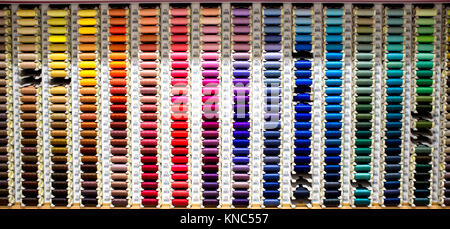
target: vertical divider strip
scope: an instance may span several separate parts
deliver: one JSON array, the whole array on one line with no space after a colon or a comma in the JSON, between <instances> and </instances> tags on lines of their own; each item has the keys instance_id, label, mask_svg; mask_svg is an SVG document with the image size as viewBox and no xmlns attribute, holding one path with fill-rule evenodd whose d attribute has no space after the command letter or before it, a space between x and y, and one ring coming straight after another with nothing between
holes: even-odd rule
<instances>
[{"instance_id":1,"label":"vertical divider strip","mask_svg":"<svg viewBox=\"0 0 450 229\"><path fill-rule=\"evenodd\" d=\"M80 202L80 195L81 185L80 181L81 177L80 172L80 132L79 113L80 101L79 94L78 51L78 4L71 4L71 53L72 57L71 68L72 101L71 100L72 112L72 127L71 125L72 133L72 163L71 167L73 176L72 191L73 189L73 203L78 206Z\"/></svg>"},{"instance_id":2,"label":"vertical divider strip","mask_svg":"<svg viewBox=\"0 0 450 229\"><path fill-rule=\"evenodd\" d=\"M405 7L405 42L404 47L405 53L405 57L410 57L405 59L405 77L404 112L404 137L403 170L402 174L403 178L402 187L402 203L407 205L410 201L409 178L409 167L411 148L411 105L412 100L411 95L411 88L412 66L411 62L412 36L411 38L412 30L412 4L406 4Z\"/></svg>"},{"instance_id":3,"label":"vertical divider strip","mask_svg":"<svg viewBox=\"0 0 450 229\"><path fill-rule=\"evenodd\" d=\"M441 66L443 67L442 71L441 82L441 91L442 95L441 106L442 110L441 113L441 134L443 135L441 139L440 158L441 162L440 167L440 174L441 178L439 184L440 189L439 204L442 206L448 206L449 193L445 192L450 189L446 187L446 183L450 180L444 176L447 174L446 167L450 163L446 159L448 148L449 143L448 142L449 136L447 135L449 128L447 128L448 121L447 117L448 113L448 105L447 101L450 93L446 90L449 88L446 83L450 83L448 78L449 70L449 44L450 40L448 40L449 30L449 16L450 8L444 4L442 11L442 45L441 50L442 48Z\"/></svg>"},{"instance_id":4,"label":"vertical divider strip","mask_svg":"<svg viewBox=\"0 0 450 229\"><path fill-rule=\"evenodd\" d=\"M352 105L352 94L353 96L352 79L353 66L352 55L352 48L353 44L352 37L353 26L352 15L352 4L346 2L344 6L345 11L344 22L345 23L344 30L344 85L343 89L344 97L344 105L343 144L343 155L342 190L342 205L349 205L351 202L351 182L350 184L351 176L351 164L352 144L353 146L352 139L353 126L352 121L353 114Z\"/></svg>"},{"instance_id":5,"label":"vertical divider strip","mask_svg":"<svg viewBox=\"0 0 450 229\"><path fill-rule=\"evenodd\" d=\"M291 192L291 186L292 142L292 123L294 122L293 117L292 105L293 105L292 99L293 95L292 86L292 37L291 31L292 27L292 3L283 3L282 11L283 9L283 33L282 37L283 43L283 57L282 90L282 124L282 139L281 176L281 207L290 207L292 190Z\"/></svg>"},{"instance_id":6,"label":"vertical divider strip","mask_svg":"<svg viewBox=\"0 0 450 229\"><path fill-rule=\"evenodd\" d=\"M108 5L107 3L100 4L101 26L100 30L101 32L101 66L100 70L101 78L101 89L100 93L101 97L101 101L99 105L101 109L101 115L100 113L101 121L101 125L100 129L101 135L101 139L102 177L102 196L103 202L99 202L100 205L105 204L109 205L111 201L111 194L110 167L110 119L109 115L110 111L109 104L109 59L108 30L109 26L108 13Z\"/></svg>"},{"instance_id":7,"label":"vertical divider strip","mask_svg":"<svg viewBox=\"0 0 450 229\"><path fill-rule=\"evenodd\" d=\"M20 204L22 200L22 195L21 191L22 187L21 182L21 171L20 140L19 105L19 89L20 83L18 67L18 30L18 19L17 15L18 5L14 3L11 8L11 12L12 34L12 73L13 81L12 85L13 89L13 112L14 116L13 120L14 124L14 151L15 187L15 202Z\"/></svg>"},{"instance_id":8,"label":"vertical divider strip","mask_svg":"<svg viewBox=\"0 0 450 229\"><path fill-rule=\"evenodd\" d=\"M192 108L190 113L191 117L190 119L191 123L190 128L191 134L191 153L190 168L192 176L190 180L191 184L191 207L199 207L202 205L201 198L201 153L202 147L201 140L201 128L202 100L201 102L202 94L202 82L200 54L200 3L191 3L191 39L190 43L191 63L191 90L190 99Z\"/></svg>"},{"instance_id":9,"label":"vertical divider strip","mask_svg":"<svg viewBox=\"0 0 450 229\"><path fill-rule=\"evenodd\" d=\"M322 45L323 41L323 32L322 13L323 11L321 3L314 3L314 50L313 56L314 60L313 67L314 65L313 82L314 87L313 90L313 121L314 119L313 128L313 141L312 186L311 202L313 206L319 206L321 202L322 188L321 186L322 178L322 156L321 156L323 149L322 133L323 127L323 90L322 92L323 84L323 62L322 57L323 49Z\"/></svg>"},{"instance_id":10,"label":"vertical divider strip","mask_svg":"<svg viewBox=\"0 0 450 229\"><path fill-rule=\"evenodd\" d=\"M251 70L252 78L252 89L250 93L252 98L250 113L252 114L251 127L251 166L250 170L251 178L251 191L250 195L251 199L251 207L259 207L262 205L261 196L261 182L262 178L261 174L262 138L262 96L263 83L262 81L261 38L261 3L252 3L252 60L252 72Z\"/></svg>"},{"instance_id":11,"label":"vertical divider strip","mask_svg":"<svg viewBox=\"0 0 450 229\"><path fill-rule=\"evenodd\" d=\"M220 100L221 108L220 112L221 128L221 163L220 177L221 183L220 185L221 189L219 202L221 207L231 207L231 193L231 154L232 148L231 144L232 138L232 100L233 96L232 92L231 71L231 4L228 2L222 4L222 16L221 26L222 30L221 69L221 84Z\"/></svg>"},{"instance_id":12,"label":"vertical divider strip","mask_svg":"<svg viewBox=\"0 0 450 229\"><path fill-rule=\"evenodd\" d=\"M130 53L131 61L130 65L131 101L131 156L132 160L131 163L132 181L131 185L132 191L132 206L140 206L141 202L141 175L140 152L140 115L139 92L139 42L140 34L138 24L139 26L139 7L138 3L130 3L130 23L131 27L130 34Z\"/></svg>"},{"instance_id":13,"label":"vertical divider strip","mask_svg":"<svg viewBox=\"0 0 450 229\"><path fill-rule=\"evenodd\" d=\"M440 155L441 149L441 118L440 120L441 112L441 90L442 62L442 52L441 48L442 42L442 4L438 3L435 6L437 10L435 25L435 47L434 51L435 57L435 77L434 82L435 82L434 105L434 114L432 114L434 120L433 135L433 143L432 166L432 197L431 204L438 204L439 200L441 176L440 178L440 169L441 159Z\"/></svg>"},{"instance_id":14,"label":"vertical divider strip","mask_svg":"<svg viewBox=\"0 0 450 229\"><path fill-rule=\"evenodd\" d=\"M170 82L169 39L169 3L161 3L161 18L160 22L161 30L161 47L160 45L161 54L160 89L161 95L159 101L161 105L161 112L160 116L161 122L161 140L160 144L161 146L160 150L161 158L161 171L160 175L161 179L161 204L163 207L167 207L171 205L170 186L170 118Z\"/></svg>"},{"instance_id":15,"label":"vertical divider strip","mask_svg":"<svg viewBox=\"0 0 450 229\"><path fill-rule=\"evenodd\" d=\"M48 44L48 40L49 36L48 31L49 26L48 23L48 17L47 13L48 9L48 4L41 4L41 36L42 58L42 120L43 156L43 177L44 191L43 195L44 199L44 204L50 203L51 199L51 181L50 183L51 174L50 165L51 167L50 158L50 149L49 120L49 77Z\"/></svg>"},{"instance_id":16,"label":"vertical divider strip","mask_svg":"<svg viewBox=\"0 0 450 229\"><path fill-rule=\"evenodd\" d=\"M374 53L375 65L374 73L375 77L374 104L375 109L374 112L374 151L373 155L372 178L372 198L371 204L380 204L380 195L382 195L380 188L382 187L381 176L381 160L382 138L381 134L382 130L382 103L384 102L382 99L382 93L383 95L382 87L383 67L382 58L383 52L382 43L383 31L382 33L383 11L383 6L378 3L375 6L375 22L374 45L375 49Z\"/></svg>"},{"instance_id":17,"label":"vertical divider strip","mask_svg":"<svg viewBox=\"0 0 450 229\"><path fill-rule=\"evenodd\" d=\"M7 158L7 188L8 192L7 197L7 206L11 206L14 202L15 179L14 170L14 135L13 134L14 128L13 124L14 120L14 114L13 99L12 101L13 96L10 94L5 97L7 98L6 103L8 112L6 120L7 122L7 143L6 148ZM11 50L5 52L11 54L7 59L10 65L3 69L11 71L7 71L5 76L6 82L6 92L12 93L12 83L13 81L11 69L12 69L12 59ZM10 13L5 16L10 19L11 13L11 5L8 5L8 11ZM6 34L11 38L11 31L6 31ZM5 44L9 43L11 46L11 41L6 41Z\"/></svg>"},{"instance_id":18,"label":"vertical divider strip","mask_svg":"<svg viewBox=\"0 0 450 229\"><path fill-rule=\"evenodd\" d=\"M191 45L190 49L191 55L191 107L191 134L191 175L191 203L193 207L198 207L202 205L201 188L201 163L202 155L201 157L202 146L201 142L202 134L201 128L202 122L202 78L200 54L201 50L200 45L200 3L191 3Z\"/></svg>"}]
</instances>

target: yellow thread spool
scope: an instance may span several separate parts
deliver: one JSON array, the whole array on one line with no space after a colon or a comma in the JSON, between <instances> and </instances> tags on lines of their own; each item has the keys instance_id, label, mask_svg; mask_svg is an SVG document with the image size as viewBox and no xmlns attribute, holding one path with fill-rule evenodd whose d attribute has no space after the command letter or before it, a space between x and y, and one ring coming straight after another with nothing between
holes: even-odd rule
<instances>
[{"instance_id":1,"label":"yellow thread spool","mask_svg":"<svg viewBox=\"0 0 450 229\"><path fill-rule=\"evenodd\" d=\"M67 31L66 27L50 27L48 31L49 31L50 34L66 34L67 32Z\"/></svg>"},{"instance_id":2,"label":"yellow thread spool","mask_svg":"<svg viewBox=\"0 0 450 229\"><path fill-rule=\"evenodd\" d=\"M66 60L67 58L67 54L63 53L53 53L49 55L49 58L54 61L59 60Z\"/></svg>"},{"instance_id":3,"label":"yellow thread spool","mask_svg":"<svg viewBox=\"0 0 450 229\"><path fill-rule=\"evenodd\" d=\"M79 73L80 77L88 78L92 78L97 76L97 72L94 70L81 70Z\"/></svg>"},{"instance_id":4,"label":"yellow thread spool","mask_svg":"<svg viewBox=\"0 0 450 229\"><path fill-rule=\"evenodd\" d=\"M92 78L93 79L87 78L89 79L81 79L80 81L80 85L83 86L96 86L97 84L97 80Z\"/></svg>"},{"instance_id":5,"label":"yellow thread spool","mask_svg":"<svg viewBox=\"0 0 450 229\"><path fill-rule=\"evenodd\" d=\"M95 61L82 61L79 63L79 67L83 69L88 68L88 69L90 68L92 69L97 67L97 65Z\"/></svg>"},{"instance_id":6,"label":"yellow thread spool","mask_svg":"<svg viewBox=\"0 0 450 229\"><path fill-rule=\"evenodd\" d=\"M49 67L52 69L66 69L68 64L66 62L62 62L58 61L59 62L53 62L49 63Z\"/></svg>"},{"instance_id":7,"label":"yellow thread spool","mask_svg":"<svg viewBox=\"0 0 450 229\"><path fill-rule=\"evenodd\" d=\"M83 27L79 28L79 33L82 34L96 34L97 32L97 28L95 27Z\"/></svg>"},{"instance_id":8,"label":"yellow thread spool","mask_svg":"<svg viewBox=\"0 0 450 229\"><path fill-rule=\"evenodd\" d=\"M58 36L52 35L54 36L49 36L49 42L54 43L65 43L67 40L66 36Z\"/></svg>"},{"instance_id":9,"label":"yellow thread spool","mask_svg":"<svg viewBox=\"0 0 450 229\"><path fill-rule=\"evenodd\" d=\"M67 22L65 18L51 18L48 20L48 24L52 26L64 26L68 23Z\"/></svg>"},{"instance_id":10,"label":"yellow thread spool","mask_svg":"<svg viewBox=\"0 0 450 229\"><path fill-rule=\"evenodd\" d=\"M84 10L79 10L78 12L78 16L83 17L96 17L97 15L97 10L93 9L86 9Z\"/></svg>"},{"instance_id":11,"label":"yellow thread spool","mask_svg":"<svg viewBox=\"0 0 450 229\"><path fill-rule=\"evenodd\" d=\"M49 47L50 51L55 52L65 52L67 50L67 46L64 44L51 44Z\"/></svg>"},{"instance_id":12,"label":"yellow thread spool","mask_svg":"<svg viewBox=\"0 0 450 229\"><path fill-rule=\"evenodd\" d=\"M17 16L22 17L33 17L37 16L37 14L36 10L18 10L17 12Z\"/></svg>"},{"instance_id":13,"label":"yellow thread spool","mask_svg":"<svg viewBox=\"0 0 450 229\"><path fill-rule=\"evenodd\" d=\"M67 72L64 70L53 70L50 72L50 76L53 78L63 78L67 76Z\"/></svg>"},{"instance_id":14,"label":"yellow thread spool","mask_svg":"<svg viewBox=\"0 0 450 229\"><path fill-rule=\"evenodd\" d=\"M92 26L97 24L97 19L93 18L82 18L78 20L78 24L84 26Z\"/></svg>"},{"instance_id":15,"label":"yellow thread spool","mask_svg":"<svg viewBox=\"0 0 450 229\"><path fill-rule=\"evenodd\" d=\"M47 15L50 17L64 17L68 16L68 10L61 9L57 10L58 9L47 10Z\"/></svg>"}]
</instances>

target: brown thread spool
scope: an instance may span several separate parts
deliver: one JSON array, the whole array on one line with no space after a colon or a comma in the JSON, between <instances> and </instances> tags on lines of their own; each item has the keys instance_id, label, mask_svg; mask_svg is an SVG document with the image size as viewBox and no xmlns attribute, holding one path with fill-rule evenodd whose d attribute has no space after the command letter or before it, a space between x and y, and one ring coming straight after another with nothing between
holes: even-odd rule
<instances>
[{"instance_id":1,"label":"brown thread spool","mask_svg":"<svg viewBox=\"0 0 450 229\"><path fill-rule=\"evenodd\" d=\"M68 125L66 122L52 122L50 125L52 129L66 129Z\"/></svg>"},{"instance_id":2,"label":"brown thread spool","mask_svg":"<svg viewBox=\"0 0 450 229\"><path fill-rule=\"evenodd\" d=\"M63 138L64 139L59 138L55 138L50 140L50 144L54 146L66 146L67 144L67 140Z\"/></svg>"},{"instance_id":3,"label":"brown thread spool","mask_svg":"<svg viewBox=\"0 0 450 229\"><path fill-rule=\"evenodd\" d=\"M82 35L81 37L80 35L78 39L80 43L96 43L98 39L97 36L89 35ZM80 59L82 59L81 57Z\"/></svg>"},{"instance_id":4,"label":"brown thread spool","mask_svg":"<svg viewBox=\"0 0 450 229\"><path fill-rule=\"evenodd\" d=\"M25 95L20 97L21 102L26 103L36 103L37 99L37 97L35 96L29 95Z\"/></svg>"},{"instance_id":5,"label":"brown thread spool","mask_svg":"<svg viewBox=\"0 0 450 229\"><path fill-rule=\"evenodd\" d=\"M64 147L54 147L51 149L51 153L54 154L66 154L68 153L68 149Z\"/></svg>"},{"instance_id":6,"label":"brown thread spool","mask_svg":"<svg viewBox=\"0 0 450 229\"><path fill-rule=\"evenodd\" d=\"M24 95L36 95L37 91L37 89L33 86L26 86L28 87L23 87L20 89L20 93Z\"/></svg>"},{"instance_id":7,"label":"brown thread spool","mask_svg":"<svg viewBox=\"0 0 450 229\"><path fill-rule=\"evenodd\" d=\"M97 137L97 131L91 130L83 130L80 132L80 136L87 138L93 138Z\"/></svg>"},{"instance_id":8,"label":"brown thread spool","mask_svg":"<svg viewBox=\"0 0 450 229\"><path fill-rule=\"evenodd\" d=\"M37 110L37 106L33 104L22 104L20 107L20 109L24 112L36 112Z\"/></svg>"},{"instance_id":9,"label":"brown thread spool","mask_svg":"<svg viewBox=\"0 0 450 229\"><path fill-rule=\"evenodd\" d=\"M39 55L38 54L22 53L23 54L19 54L19 59L23 61L35 61L39 59Z\"/></svg>"},{"instance_id":10,"label":"brown thread spool","mask_svg":"<svg viewBox=\"0 0 450 229\"><path fill-rule=\"evenodd\" d=\"M96 122L82 122L81 124L81 128L84 129L96 129L98 125Z\"/></svg>"},{"instance_id":11,"label":"brown thread spool","mask_svg":"<svg viewBox=\"0 0 450 229\"><path fill-rule=\"evenodd\" d=\"M97 54L93 53L83 53L79 54L80 59L85 60L95 60L97 58Z\"/></svg>"},{"instance_id":12,"label":"brown thread spool","mask_svg":"<svg viewBox=\"0 0 450 229\"><path fill-rule=\"evenodd\" d=\"M67 137L67 132L64 130L52 130L50 133L51 136L54 137L63 137L63 138ZM56 129L58 128L54 128L52 129Z\"/></svg>"},{"instance_id":13,"label":"brown thread spool","mask_svg":"<svg viewBox=\"0 0 450 229\"><path fill-rule=\"evenodd\" d=\"M68 169L68 167L65 163L67 162L67 157L63 156L62 157L66 158L66 160L62 160L57 162L62 162L65 164L53 164L52 166L52 170L57 171L64 171Z\"/></svg>"},{"instance_id":14,"label":"brown thread spool","mask_svg":"<svg viewBox=\"0 0 450 229\"><path fill-rule=\"evenodd\" d=\"M56 163L57 162L61 162L66 163L67 161L67 157L65 156L52 156L51 159L51 161Z\"/></svg>"},{"instance_id":15,"label":"brown thread spool","mask_svg":"<svg viewBox=\"0 0 450 229\"><path fill-rule=\"evenodd\" d=\"M85 103L96 103L97 101L97 97L93 96L81 96L80 98L80 102Z\"/></svg>"},{"instance_id":16,"label":"brown thread spool","mask_svg":"<svg viewBox=\"0 0 450 229\"><path fill-rule=\"evenodd\" d=\"M67 111L67 107L64 105L58 104L54 104L50 106L50 110L53 112L65 112Z\"/></svg>"},{"instance_id":17,"label":"brown thread spool","mask_svg":"<svg viewBox=\"0 0 450 229\"><path fill-rule=\"evenodd\" d=\"M63 121L67 120L67 115L64 113L54 113L50 115L50 118L53 120L63 120Z\"/></svg>"},{"instance_id":18,"label":"brown thread spool","mask_svg":"<svg viewBox=\"0 0 450 229\"><path fill-rule=\"evenodd\" d=\"M20 46L19 44L19 48L18 46L20 52L35 52L39 50L40 50L40 45L36 44L21 44ZM0 48L1 50L1 45Z\"/></svg>"},{"instance_id":19,"label":"brown thread spool","mask_svg":"<svg viewBox=\"0 0 450 229\"><path fill-rule=\"evenodd\" d=\"M39 31L37 27L21 27L17 29L18 33L22 35L34 35L39 33Z\"/></svg>"},{"instance_id":20,"label":"brown thread spool","mask_svg":"<svg viewBox=\"0 0 450 229\"><path fill-rule=\"evenodd\" d=\"M68 103L67 102L67 97L63 96L51 96L50 98L50 102L52 103L59 104L57 103L62 104Z\"/></svg>"}]
</instances>

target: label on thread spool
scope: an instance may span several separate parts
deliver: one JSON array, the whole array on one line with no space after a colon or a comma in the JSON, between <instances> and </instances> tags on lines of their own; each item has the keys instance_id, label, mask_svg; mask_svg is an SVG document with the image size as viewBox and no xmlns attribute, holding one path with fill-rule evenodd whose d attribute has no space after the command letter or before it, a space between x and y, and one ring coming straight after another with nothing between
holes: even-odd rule
<instances>
[{"instance_id":1,"label":"label on thread spool","mask_svg":"<svg viewBox=\"0 0 450 229\"><path fill-rule=\"evenodd\" d=\"M251 162L250 173L251 177L250 190L251 188L250 197L250 201L251 205L257 207L261 206L261 191L262 179L261 168L262 160L261 162L262 152L262 125L263 121L262 112L263 97L262 92L263 87L262 76L262 63L261 36L262 32L261 27L261 3L253 3L251 12L253 21L251 22L252 32L252 77L251 88L254 89L250 92L251 98L252 96L250 113L252 114L251 121L252 125L251 140Z\"/></svg>"},{"instance_id":2,"label":"label on thread spool","mask_svg":"<svg viewBox=\"0 0 450 229\"><path fill-rule=\"evenodd\" d=\"M190 95L191 107L190 117L191 153L191 204L195 206L201 205L201 187L202 183L201 174L201 162L202 158L201 154L202 148L201 130L202 120L202 79L200 55L201 50L200 43L200 3L191 3L191 42L190 46L191 60L190 72L191 80L191 91Z\"/></svg>"},{"instance_id":3,"label":"label on thread spool","mask_svg":"<svg viewBox=\"0 0 450 229\"><path fill-rule=\"evenodd\" d=\"M440 118L441 114L441 82L442 66L441 62L442 60L441 53L442 31L442 4L437 4L435 5L437 12L435 19L435 41L434 56L435 54L434 63L435 67L434 82L434 109L432 114L434 126L432 131L433 135L433 140L432 169L432 203L435 204L439 202L440 196L440 182L441 178L440 173L441 155L440 157L441 150L441 146L442 142L440 128L441 130L441 122Z\"/></svg>"},{"instance_id":4,"label":"label on thread spool","mask_svg":"<svg viewBox=\"0 0 450 229\"><path fill-rule=\"evenodd\" d=\"M231 112L232 110L232 100L233 96L232 92L231 69L231 7L230 3L222 3L222 22L221 26L222 30L221 68L221 84L220 101L221 107L220 118L222 126L221 127L221 153L220 162L221 168L220 172L221 178L221 190L219 199L222 206L231 206L231 154L232 148L231 144L232 134L231 130L232 116Z\"/></svg>"},{"instance_id":5,"label":"label on thread spool","mask_svg":"<svg viewBox=\"0 0 450 229\"><path fill-rule=\"evenodd\" d=\"M322 17L322 3L314 3L313 9L314 11L314 39L313 62L314 65L313 70L313 111L313 139L312 172L312 184L311 203L318 206L321 202L321 193L322 189L321 184L322 177L321 170L322 162L323 138L322 133L323 129L323 112L322 108L323 100L322 91L323 87L324 71L322 60L322 36L323 32Z\"/></svg>"},{"instance_id":6,"label":"label on thread spool","mask_svg":"<svg viewBox=\"0 0 450 229\"><path fill-rule=\"evenodd\" d=\"M72 117L72 128L71 126L72 134L72 175L73 203L78 204L80 203L81 178L80 171L80 136L79 109L80 104L79 91L79 85L78 62L78 4L71 4L71 53L72 57L71 64L71 79L72 91L71 95Z\"/></svg>"},{"instance_id":7,"label":"label on thread spool","mask_svg":"<svg viewBox=\"0 0 450 229\"><path fill-rule=\"evenodd\" d=\"M19 97L19 91L20 81L18 68L14 67L12 68L13 106L13 112L14 144L14 165L15 177L14 175L15 183L14 198L16 203L21 203L22 199L21 169L20 144L20 120L19 116L20 112L19 109L20 104ZM17 15L18 5L14 3L11 7L12 39L12 66L18 66L18 19Z\"/></svg>"},{"instance_id":8,"label":"label on thread spool","mask_svg":"<svg viewBox=\"0 0 450 229\"><path fill-rule=\"evenodd\" d=\"M343 90L344 97L343 116L343 150L342 154L343 160L342 165L343 165L341 178L342 182L342 197L341 204L348 205L351 201L351 196L352 190L350 179L351 181L351 172L352 162L351 158L352 150L353 122L352 100L353 90L352 76L353 70L352 50L353 44L352 37L353 33L352 4L348 3L345 3L344 8L344 57L344 68L343 77L344 81Z\"/></svg>"},{"instance_id":9,"label":"label on thread spool","mask_svg":"<svg viewBox=\"0 0 450 229\"><path fill-rule=\"evenodd\" d=\"M111 196L110 163L110 137L109 96L109 49L108 30L109 26L108 9L108 4L100 4L101 25L100 29L101 33L101 64L100 71L101 79L101 92L100 90L101 101L99 105L101 109L100 118L101 116L101 127L98 132L101 132L101 149L102 169L101 173L102 177L102 196L103 202L99 201L99 205L104 204L110 204L111 200Z\"/></svg>"},{"instance_id":10,"label":"label on thread spool","mask_svg":"<svg viewBox=\"0 0 450 229\"><path fill-rule=\"evenodd\" d=\"M49 117L49 71L48 46L49 42L48 39L49 35L48 30L49 27L48 22L48 17L47 13L48 9L48 4L41 4L41 23L42 61L42 125L43 129L42 133L43 145L43 166L44 171L43 175L44 185L44 203L46 204L51 202L51 173L50 150Z\"/></svg>"},{"instance_id":11,"label":"label on thread spool","mask_svg":"<svg viewBox=\"0 0 450 229\"><path fill-rule=\"evenodd\" d=\"M292 142L292 125L293 121L292 100L293 96L292 77L292 36L291 32L292 24L292 3L283 3L282 11L283 35L282 33L283 44L282 48L283 54L283 60L282 91L282 109L281 111L283 127L282 134L282 141L281 176L281 206L287 207L291 205L291 169L292 159L291 155L292 149L291 150Z\"/></svg>"},{"instance_id":12,"label":"label on thread spool","mask_svg":"<svg viewBox=\"0 0 450 229\"><path fill-rule=\"evenodd\" d=\"M141 175L140 152L140 114L139 89L140 85L139 76L139 35L140 37L139 28L139 5L136 3L130 3L130 23L131 27L130 36L131 39L130 44L130 55L131 59L130 72L130 78L131 88L130 92L131 96L131 162L132 184L131 185L132 193L132 204L139 205L141 204Z\"/></svg>"},{"instance_id":13,"label":"label on thread spool","mask_svg":"<svg viewBox=\"0 0 450 229\"><path fill-rule=\"evenodd\" d=\"M402 186L402 203L407 205L410 201L410 192L409 188L410 184L409 174L411 146L411 101L412 103L411 94L412 92L411 87L412 67L411 58L405 58L404 61L405 71L405 75L404 108L404 118L403 125L404 123L403 136L403 168L402 173L403 177ZM411 57L412 39L412 4L405 4L405 26L404 24L405 31L404 36L405 40L404 45L404 52L406 57Z\"/></svg>"},{"instance_id":14,"label":"label on thread spool","mask_svg":"<svg viewBox=\"0 0 450 229\"><path fill-rule=\"evenodd\" d=\"M160 76L160 98L159 102L161 106L160 122L161 130L160 152L161 158L161 206L166 207L171 205L171 178L170 165L171 161L170 154L171 149L170 140L170 89L170 47L169 41L170 39L169 23L170 15L168 3L161 3L161 18L160 23L161 33L161 43L160 47L161 51Z\"/></svg>"},{"instance_id":15,"label":"label on thread spool","mask_svg":"<svg viewBox=\"0 0 450 229\"><path fill-rule=\"evenodd\" d=\"M375 73L374 106L375 106L374 113L374 141L373 165L372 194L371 192L372 203L379 204L380 202L379 198L382 185L381 175L381 167L380 169L381 161L382 142L381 127L384 126L381 121L385 118L382 115L382 99L381 95L383 94L382 87L382 78L384 74L383 72L382 59L383 52L382 45L382 14L383 6L380 4L375 4L375 32L374 36L375 64Z\"/></svg>"}]
</instances>

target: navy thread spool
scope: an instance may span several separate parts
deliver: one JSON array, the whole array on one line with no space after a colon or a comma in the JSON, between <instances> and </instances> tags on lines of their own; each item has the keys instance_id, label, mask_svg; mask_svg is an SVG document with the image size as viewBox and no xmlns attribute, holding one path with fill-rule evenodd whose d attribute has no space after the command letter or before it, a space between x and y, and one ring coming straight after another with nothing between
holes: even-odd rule
<instances>
[{"instance_id":1,"label":"navy thread spool","mask_svg":"<svg viewBox=\"0 0 450 229\"><path fill-rule=\"evenodd\" d=\"M281 12L281 7L272 6L263 8L263 24L264 28L263 43L264 68L263 73L264 84L267 89L265 95L264 123L263 158L263 196L264 206L269 207L276 207L280 205L280 185L279 181L280 165L280 157L281 135L280 131L281 125L281 93L271 94L273 89L281 91L281 78L282 74L281 67L282 40L281 31L273 27L282 27Z\"/></svg>"},{"instance_id":2,"label":"navy thread spool","mask_svg":"<svg viewBox=\"0 0 450 229\"><path fill-rule=\"evenodd\" d=\"M339 206L341 193L341 172L340 174L341 153L342 109L337 108L342 106L342 81L343 40L343 17L344 13L343 9L339 8L332 9L327 7L325 10L325 63L325 79L324 83L325 87L325 129L324 134L325 138L324 157L324 194L323 205L328 206Z\"/></svg>"}]
</instances>

